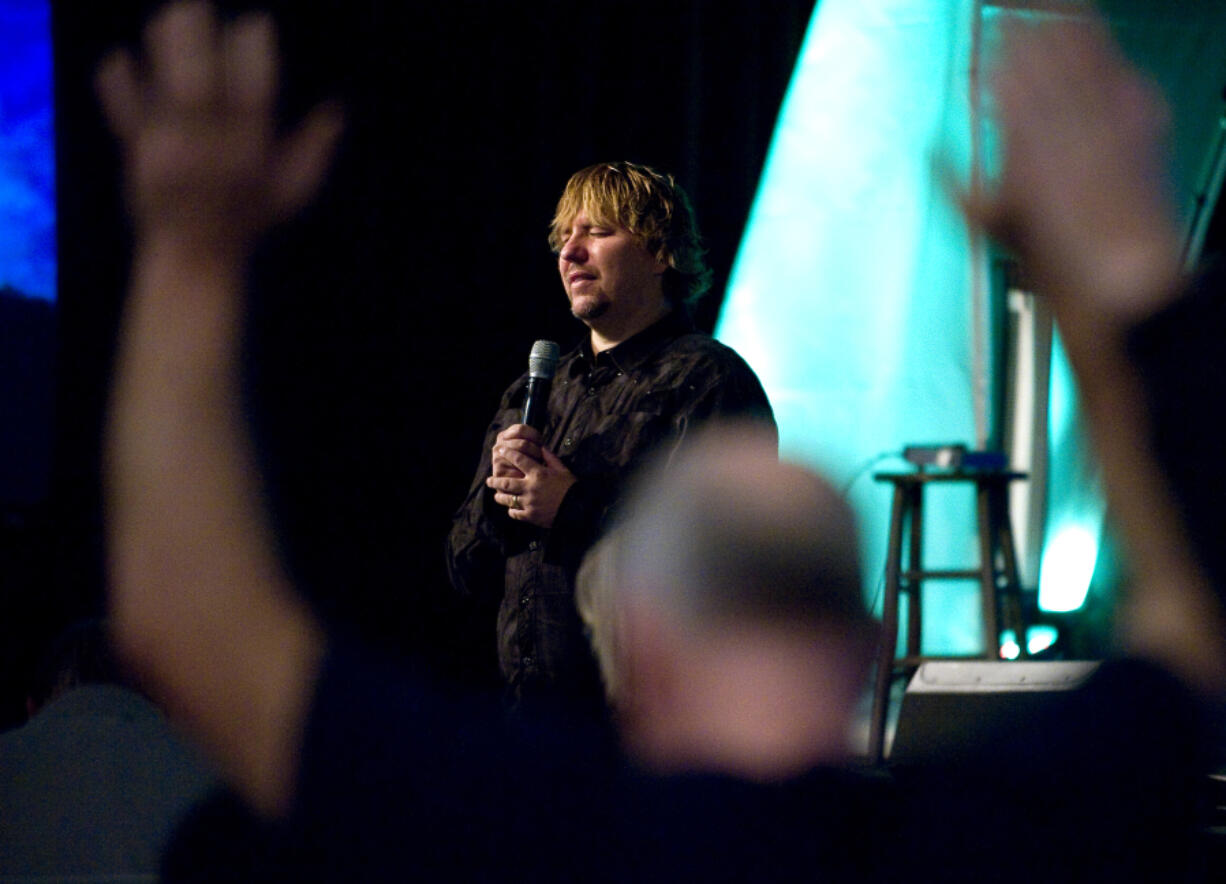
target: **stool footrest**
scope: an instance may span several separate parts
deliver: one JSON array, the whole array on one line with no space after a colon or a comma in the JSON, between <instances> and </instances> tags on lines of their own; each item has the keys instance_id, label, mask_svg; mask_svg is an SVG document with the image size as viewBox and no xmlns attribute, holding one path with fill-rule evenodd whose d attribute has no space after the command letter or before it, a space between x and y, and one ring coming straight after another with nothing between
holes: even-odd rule
<instances>
[{"instance_id":1,"label":"stool footrest","mask_svg":"<svg viewBox=\"0 0 1226 884\"><path fill-rule=\"evenodd\" d=\"M959 570L933 570L905 571L899 576L902 580L910 582L918 582L935 579L952 579L981 580L983 575L982 570L963 569Z\"/></svg>"},{"instance_id":2,"label":"stool footrest","mask_svg":"<svg viewBox=\"0 0 1226 884\"><path fill-rule=\"evenodd\" d=\"M898 670L917 667L924 663L931 662L947 662L993 660L999 659L997 656L985 652L977 654L953 655L933 655L927 654L911 655L895 658L893 665L894 670Z\"/></svg>"}]
</instances>

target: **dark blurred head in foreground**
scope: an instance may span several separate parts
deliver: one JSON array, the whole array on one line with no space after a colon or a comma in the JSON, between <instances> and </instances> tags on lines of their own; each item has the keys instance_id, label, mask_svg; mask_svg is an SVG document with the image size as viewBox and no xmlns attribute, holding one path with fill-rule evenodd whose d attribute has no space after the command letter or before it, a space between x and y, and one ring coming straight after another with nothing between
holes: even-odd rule
<instances>
[{"instance_id":1,"label":"dark blurred head in foreground","mask_svg":"<svg viewBox=\"0 0 1226 884\"><path fill-rule=\"evenodd\" d=\"M578 601L628 748L644 762L667 769L713 768L767 780L846 755L848 726L865 677L876 630L862 600L856 526L849 506L826 481L805 467L778 461L774 440L745 426L716 428L667 462L660 461L641 476L616 526L586 559L579 580Z\"/></svg>"}]
</instances>

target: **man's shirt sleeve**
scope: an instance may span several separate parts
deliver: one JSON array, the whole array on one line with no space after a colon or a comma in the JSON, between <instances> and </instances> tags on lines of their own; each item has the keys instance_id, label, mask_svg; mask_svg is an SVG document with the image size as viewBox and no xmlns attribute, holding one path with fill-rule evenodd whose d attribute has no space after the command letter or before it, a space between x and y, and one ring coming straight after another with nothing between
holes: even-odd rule
<instances>
[{"instance_id":1,"label":"man's shirt sleeve","mask_svg":"<svg viewBox=\"0 0 1226 884\"><path fill-rule=\"evenodd\" d=\"M522 398L524 382L522 377L504 393L497 412L485 435L479 461L466 498L454 515L451 529L446 542L446 564L452 586L464 597L489 600L501 596L506 558L523 540L521 531L503 508L493 502L493 493L484 483L492 471L492 447L497 434L515 421L514 402Z\"/></svg>"}]
</instances>

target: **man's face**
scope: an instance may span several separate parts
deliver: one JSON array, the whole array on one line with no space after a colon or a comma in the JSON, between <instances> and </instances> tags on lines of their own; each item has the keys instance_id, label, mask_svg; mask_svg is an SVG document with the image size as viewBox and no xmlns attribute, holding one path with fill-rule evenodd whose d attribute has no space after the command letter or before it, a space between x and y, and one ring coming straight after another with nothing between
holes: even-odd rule
<instances>
[{"instance_id":1,"label":"man's face","mask_svg":"<svg viewBox=\"0 0 1226 884\"><path fill-rule=\"evenodd\" d=\"M597 224L582 212L574 218L569 230L563 232L563 243L558 255L558 268L574 316L589 325L594 322L626 319L656 309L663 298L662 279L667 265L657 259L626 229L614 224Z\"/></svg>"}]
</instances>

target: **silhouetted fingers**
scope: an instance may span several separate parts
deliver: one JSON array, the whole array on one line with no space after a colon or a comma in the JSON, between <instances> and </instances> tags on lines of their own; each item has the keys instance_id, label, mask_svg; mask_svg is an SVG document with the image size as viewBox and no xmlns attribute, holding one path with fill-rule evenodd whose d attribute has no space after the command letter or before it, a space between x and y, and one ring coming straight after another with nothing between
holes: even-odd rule
<instances>
[{"instance_id":1,"label":"silhouetted fingers","mask_svg":"<svg viewBox=\"0 0 1226 884\"><path fill-rule=\"evenodd\" d=\"M228 101L238 109L254 113L271 115L277 89L278 65L275 30L269 16L261 13L251 13L241 17L225 30L222 41L222 49L226 96Z\"/></svg>"},{"instance_id":2,"label":"silhouetted fingers","mask_svg":"<svg viewBox=\"0 0 1226 884\"><path fill-rule=\"evenodd\" d=\"M128 141L138 127L142 112L142 92L138 81L135 62L129 52L117 50L107 55L99 65L95 77L95 89L108 125L115 137L124 142Z\"/></svg>"},{"instance_id":3,"label":"silhouetted fingers","mask_svg":"<svg viewBox=\"0 0 1226 884\"><path fill-rule=\"evenodd\" d=\"M328 169L344 126L343 114L338 103L330 102L318 105L283 143L273 181L275 189L274 202L276 210L283 215L304 207L315 194Z\"/></svg>"},{"instance_id":4,"label":"silhouetted fingers","mask_svg":"<svg viewBox=\"0 0 1226 884\"><path fill-rule=\"evenodd\" d=\"M146 31L146 50L150 71L150 81L159 98L185 108L209 106L219 98L220 56L218 42L218 29L211 7L205 2L174 3L160 12L152 19Z\"/></svg>"}]
</instances>

